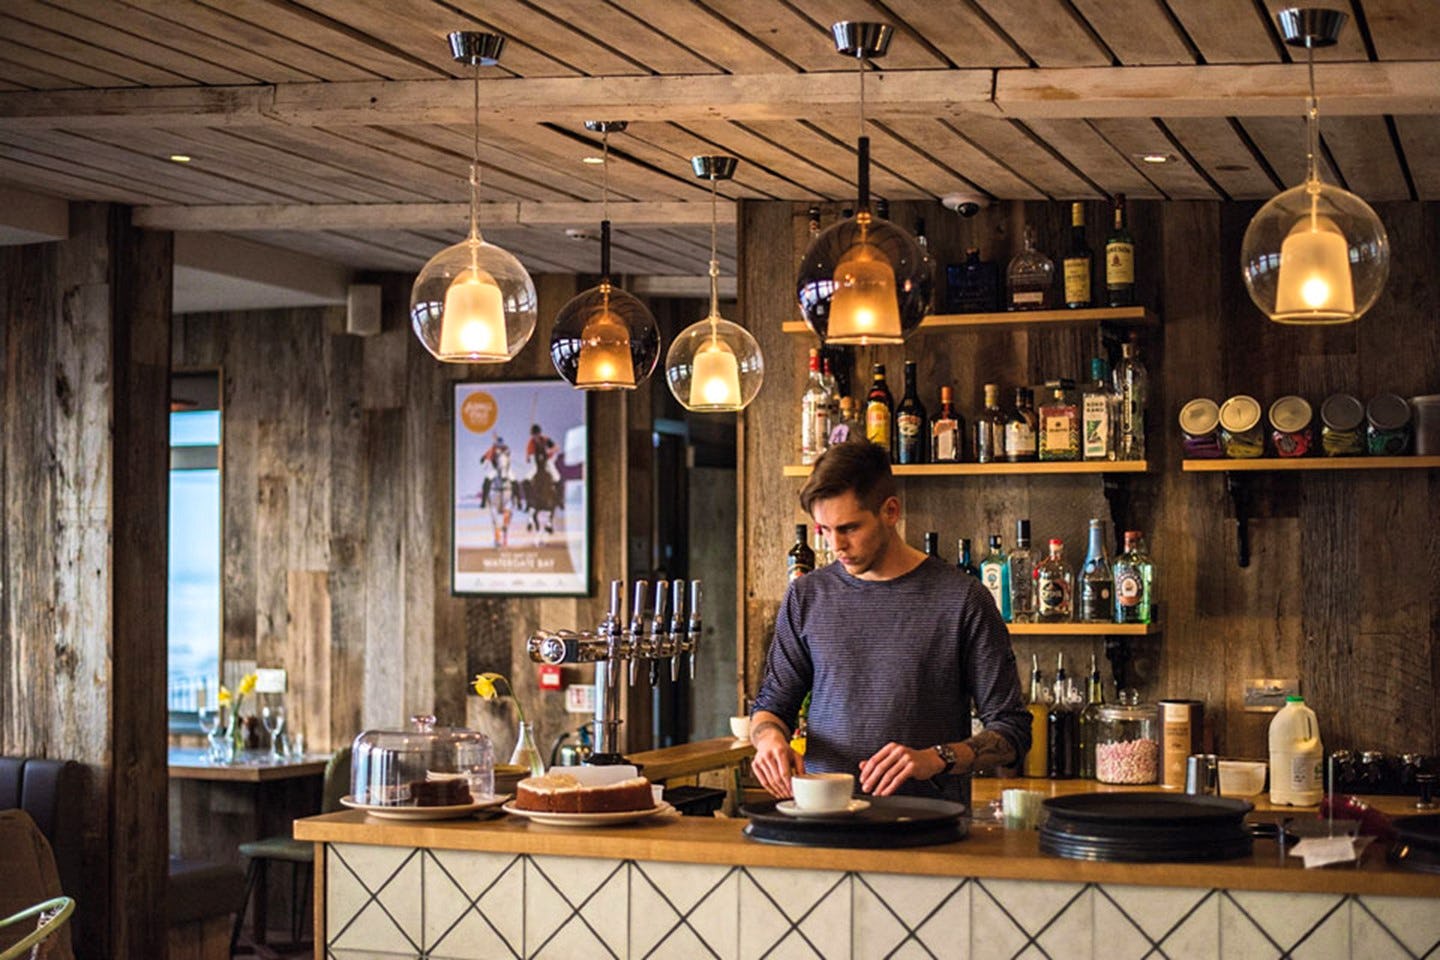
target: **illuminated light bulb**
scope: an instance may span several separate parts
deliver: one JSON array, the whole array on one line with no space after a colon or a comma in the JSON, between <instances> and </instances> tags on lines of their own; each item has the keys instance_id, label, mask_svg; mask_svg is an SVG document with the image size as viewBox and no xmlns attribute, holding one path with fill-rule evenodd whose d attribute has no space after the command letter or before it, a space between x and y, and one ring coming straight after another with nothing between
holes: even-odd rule
<instances>
[{"instance_id":1,"label":"illuminated light bulb","mask_svg":"<svg viewBox=\"0 0 1440 960\"><path fill-rule=\"evenodd\" d=\"M1356 314L1348 243L1336 224L1327 217L1312 215L1301 220L1289 232L1282 243L1276 293L1276 308L1272 318L1279 322L1341 322L1353 319Z\"/></svg>"},{"instance_id":2,"label":"illuminated light bulb","mask_svg":"<svg viewBox=\"0 0 1440 960\"><path fill-rule=\"evenodd\" d=\"M443 356L467 357L480 361L508 360L505 320L501 290L489 273L476 266L461 272L446 290L440 333L440 351Z\"/></svg>"},{"instance_id":3,"label":"illuminated light bulb","mask_svg":"<svg viewBox=\"0 0 1440 960\"><path fill-rule=\"evenodd\" d=\"M636 386L630 339L627 327L609 308L608 283L601 288L606 292L601 307L585 325L581 334L581 342L575 386L582 388L632 388Z\"/></svg>"},{"instance_id":4,"label":"illuminated light bulb","mask_svg":"<svg viewBox=\"0 0 1440 960\"><path fill-rule=\"evenodd\" d=\"M837 264L833 277L835 286L830 304L827 343L867 345L868 344L901 343L903 339L895 272L888 259L866 238L871 216L863 212L856 217L860 227L860 238L844 254Z\"/></svg>"},{"instance_id":5,"label":"illuminated light bulb","mask_svg":"<svg viewBox=\"0 0 1440 960\"><path fill-rule=\"evenodd\" d=\"M692 409L720 408L735 409L739 407L741 395L738 363L735 354L728 345L715 338L710 338L694 355L688 407Z\"/></svg>"}]
</instances>

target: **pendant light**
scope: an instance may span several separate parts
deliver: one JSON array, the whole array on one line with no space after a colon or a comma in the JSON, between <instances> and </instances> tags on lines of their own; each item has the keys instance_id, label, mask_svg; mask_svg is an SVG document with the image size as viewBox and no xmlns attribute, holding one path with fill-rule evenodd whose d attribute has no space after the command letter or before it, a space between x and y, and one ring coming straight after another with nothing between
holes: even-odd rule
<instances>
[{"instance_id":1,"label":"pendant light","mask_svg":"<svg viewBox=\"0 0 1440 960\"><path fill-rule=\"evenodd\" d=\"M1309 77L1309 98L1307 120L1307 175L1304 183L1281 193L1265 204L1248 225L1242 244L1242 270L1251 299L1272 321L1291 324L1331 324L1355 321L1373 306L1387 279L1390 259L1387 232L1373 209L1361 198L1339 187L1321 181L1318 172L1318 111L1314 75L1314 48L1333 45L1347 17L1338 10L1290 8L1277 14L1281 31L1287 45L1306 48Z\"/></svg>"},{"instance_id":2,"label":"pendant light","mask_svg":"<svg viewBox=\"0 0 1440 960\"><path fill-rule=\"evenodd\" d=\"M611 132L622 132L628 124L623 121L586 121L587 130L602 133L601 283L573 297L559 310L551 333L550 355L557 373L580 390L633 389L651 376L659 356L660 336L654 316L639 299L614 285L611 278L611 223L608 217L608 137Z\"/></svg>"},{"instance_id":3,"label":"pendant light","mask_svg":"<svg viewBox=\"0 0 1440 960\"><path fill-rule=\"evenodd\" d=\"M474 136L470 178L470 221L468 238L437 253L423 266L412 287L410 311L413 329L425 348L440 361L458 363L505 363L514 357L532 337L537 317L537 299L533 281L519 260L503 249L483 240L478 227L479 160L479 67L497 65L505 40L500 35L463 31L448 34L454 60L474 67Z\"/></svg>"},{"instance_id":4,"label":"pendant light","mask_svg":"<svg viewBox=\"0 0 1440 960\"><path fill-rule=\"evenodd\" d=\"M831 27L837 52L855 57L859 68L860 104L856 214L822 231L811 243L801 263L797 289L803 319L825 345L899 344L916 329L929 309L934 279L930 260L912 235L871 212L869 190L869 139L865 132L864 76L866 60L884 55L894 30L889 25L842 20Z\"/></svg>"},{"instance_id":5,"label":"pendant light","mask_svg":"<svg viewBox=\"0 0 1440 960\"><path fill-rule=\"evenodd\" d=\"M710 180L712 215L710 276L710 308L708 316L684 329L671 344L666 356L666 378L672 394L687 410L705 413L741 411L754 399L763 382L763 355L755 338L744 328L720 316L718 303L717 182L732 178L738 161L732 156L697 156L692 158L692 170L697 177Z\"/></svg>"}]
</instances>

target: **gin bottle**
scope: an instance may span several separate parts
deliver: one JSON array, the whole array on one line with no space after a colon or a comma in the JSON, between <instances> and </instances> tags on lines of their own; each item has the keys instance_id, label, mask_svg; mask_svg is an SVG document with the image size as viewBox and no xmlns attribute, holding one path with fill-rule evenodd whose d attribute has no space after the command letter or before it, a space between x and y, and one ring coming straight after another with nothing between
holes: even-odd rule
<instances>
[{"instance_id":1,"label":"gin bottle","mask_svg":"<svg viewBox=\"0 0 1440 960\"><path fill-rule=\"evenodd\" d=\"M1148 374L1139 357L1139 336L1133 333L1130 339L1122 346L1122 360L1114 372L1115 388L1120 397L1119 460L1140 460L1145 458L1145 413L1148 389Z\"/></svg>"},{"instance_id":2,"label":"gin bottle","mask_svg":"<svg viewBox=\"0 0 1440 960\"><path fill-rule=\"evenodd\" d=\"M1011 621L1018 623L1034 622L1036 613L1035 596L1035 565L1030 546L1031 540L1030 520L1021 518L1017 521L1016 546L1008 556Z\"/></svg>"},{"instance_id":3,"label":"gin bottle","mask_svg":"<svg viewBox=\"0 0 1440 960\"><path fill-rule=\"evenodd\" d=\"M1113 614L1112 599L1113 575L1105 543L1105 521L1092 518L1089 522L1087 554L1082 568L1080 582L1079 620L1089 622L1105 622L1110 620Z\"/></svg>"},{"instance_id":4,"label":"gin bottle","mask_svg":"<svg viewBox=\"0 0 1440 960\"><path fill-rule=\"evenodd\" d=\"M1063 540L1056 538L1049 540L1049 556L1036 567L1036 589L1037 619L1041 622L1069 622L1072 618L1073 574L1063 558Z\"/></svg>"},{"instance_id":5,"label":"gin bottle","mask_svg":"<svg viewBox=\"0 0 1440 960\"><path fill-rule=\"evenodd\" d=\"M981 581L993 598L1003 619L1008 622L1011 618L1008 559L1002 548L1002 537L993 533L989 538L989 551L980 564Z\"/></svg>"},{"instance_id":6,"label":"gin bottle","mask_svg":"<svg viewBox=\"0 0 1440 960\"><path fill-rule=\"evenodd\" d=\"M970 538L959 538L957 546L957 559L956 566L963 572L973 577L977 580L981 579L980 570L972 563L972 546Z\"/></svg>"},{"instance_id":7,"label":"gin bottle","mask_svg":"<svg viewBox=\"0 0 1440 960\"><path fill-rule=\"evenodd\" d=\"M1047 306L1054 279L1055 270L1053 261L1035 248L1035 240L1033 228L1027 225L1024 231L1023 250L1011 260L1007 270L1007 280L1009 291L1009 310L1040 310Z\"/></svg>"},{"instance_id":8,"label":"gin bottle","mask_svg":"<svg viewBox=\"0 0 1440 960\"><path fill-rule=\"evenodd\" d=\"M1143 537L1139 531L1127 531L1124 536L1124 551L1114 564L1114 618L1116 623L1150 623L1152 614L1151 605L1151 588L1153 569L1145 548Z\"/></svg>"},{"instance_id":9,"label":"gin bottle","mask_svg":"<svg viewBox=\"0 0 1440 960\"><path fill-rule=\"evenodd\" d=\"M1091 382L1085 388L1082 399L1082 453L1085 460L1117 460L1117 437L1120 421L1120 399L1111 386L1108 365L1104 358L1096 357L1091 360Z\"/></svg>"}]
</instances>

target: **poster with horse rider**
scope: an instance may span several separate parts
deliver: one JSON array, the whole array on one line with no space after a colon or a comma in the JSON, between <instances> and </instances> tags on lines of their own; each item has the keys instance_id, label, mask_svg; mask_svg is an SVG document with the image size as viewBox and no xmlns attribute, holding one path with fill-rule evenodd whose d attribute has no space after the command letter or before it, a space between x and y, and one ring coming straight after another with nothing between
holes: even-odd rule
<instances>
[{"instance_id":1,"label":"poster with horse rider","mask_svg":"<svg viewBox=\"0 0 1440 960\"><path fill-rule=\"evenodd\" d=\"M586 595L589 589L589 530L587 396L560 379L455 384L452 591L457 594Z\"/></svg>"}]
</instances>

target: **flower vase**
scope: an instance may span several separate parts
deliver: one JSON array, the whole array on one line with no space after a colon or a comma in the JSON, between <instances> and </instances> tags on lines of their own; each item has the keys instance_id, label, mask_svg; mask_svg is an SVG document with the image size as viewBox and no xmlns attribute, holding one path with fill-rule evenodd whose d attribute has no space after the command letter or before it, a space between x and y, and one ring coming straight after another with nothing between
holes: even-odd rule
<instances>
[{"instance_id":1,"label":"flower vase","mask_svg":"<svg viewBox=\"0 0 1440 960\"><path fill-rule=\"evenodd\" d=\"M531 725L525 721L519 721L516 742L510 761L511 764L523 766L529 770L532 776L543 776L545 771L540 752L535 742Z\"/></svg>"},{"instance_id":2,"label":"flower vase","mask_svg":"<svg viewBox=\"0 0 1440 960\"><path fill-rule=\"evenodd\" d=\"M226 734L226 738L230 748L230 752L227 762L232 763L239 762L247 747L247 733L246 726L236 709L231 714Z\"/></svg>"}]
</instances>

